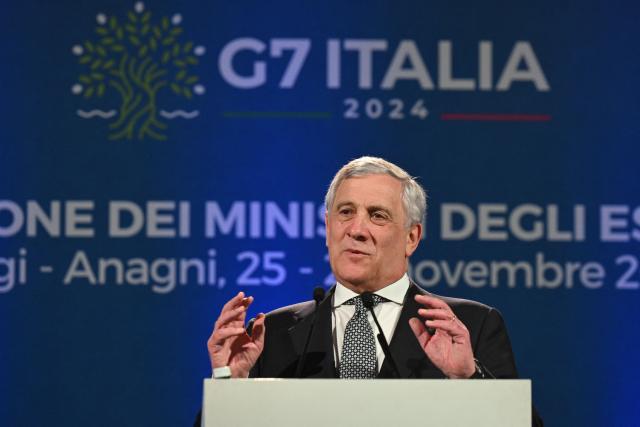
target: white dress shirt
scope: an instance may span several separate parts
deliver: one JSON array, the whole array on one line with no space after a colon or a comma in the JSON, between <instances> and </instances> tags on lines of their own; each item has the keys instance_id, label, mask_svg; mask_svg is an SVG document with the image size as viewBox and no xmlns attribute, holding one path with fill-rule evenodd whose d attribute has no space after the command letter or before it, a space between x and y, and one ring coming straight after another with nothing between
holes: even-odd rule
<instances>
[{"instance_id":1,"label":"white dress shirt","mask_svg":"<svg viewBox=\"0 0 640 427\"><path fill-rule=\"evenodd\" d=\"M378 295L388 300L374 307L374 311L389 345L400 316L405 296L410 284L408 276L404 274L399 280L375 292ZM355 305L344 305L346 301L358 295L338 282L333 296L332 315L332 328L334 343L334 359L337 367L339 367L346 325L355 313ZM383 350L375 337L379 332L370 312L368 312L368 319L373 331L376 346L377 366L379 372L384 360Z\"/></svg>"}]
</instances>

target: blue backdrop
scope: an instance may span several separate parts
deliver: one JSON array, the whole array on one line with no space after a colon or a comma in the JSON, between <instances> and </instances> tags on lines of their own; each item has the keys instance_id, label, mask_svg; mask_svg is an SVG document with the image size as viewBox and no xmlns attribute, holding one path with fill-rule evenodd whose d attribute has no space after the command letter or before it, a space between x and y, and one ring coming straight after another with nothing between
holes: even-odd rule
<instances>
[{"instance_id":1,"label":"blue backdrop","mask_svg":"<svg viewBox=\"0 0 640 427\"><path fill-rule=\"evenodd\" d=\"M24 1L8 5L0 16L0 78L0 400L0 425L188 425L200 406L202 379L210 374L205 342L222 304L241 289L257 298L251 314L309 298L313 285L332 283L325 249L322 199L331 177L344 162L362 155L383 156L418 176L429 192L427 235L411 261L413 278L431 292L481 301L500 309L507 322L521 376L532 379L534 400L547 425L637 425L637 390L640 353L638 328L640 215L637 143L640 123L637 6L627 2L379 2L208 2Z\"/></svg>"}]
</instances>

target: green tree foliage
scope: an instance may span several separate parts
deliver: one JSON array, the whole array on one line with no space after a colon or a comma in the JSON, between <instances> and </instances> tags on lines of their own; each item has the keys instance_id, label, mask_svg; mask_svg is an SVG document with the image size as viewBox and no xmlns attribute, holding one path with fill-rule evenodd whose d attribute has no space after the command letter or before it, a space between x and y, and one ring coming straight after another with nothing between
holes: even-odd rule
<instances>
[{"instance_id":1,"label":"green tree foliage","mask_svg":"<svg viewBox=\"0 0 640 427\"><path fill-rule=\"evenodd\" d=\"M109 125L111 140L152 138L159 140L167 139L163 132L168 128L158 115L156 101L158 93L162 90L170 90L176 95L189 99L193 97L192 87L200 79L190 70L198 64L198 59L193 53L194 44L190 41L182 42L183 28L177 25L172 25L168 17L164 17L154 24L150 11L138 14L130 10L122 23L114 16L109 17L104 25L98 25L95 30L97 37L94 41L85 41L82 45L82 53L77 60L86 70L77 80L82 84L84 98L102 97L108 90L116 90L120 97L121 103L117 119Z\"/></svg>"}]
</instances>

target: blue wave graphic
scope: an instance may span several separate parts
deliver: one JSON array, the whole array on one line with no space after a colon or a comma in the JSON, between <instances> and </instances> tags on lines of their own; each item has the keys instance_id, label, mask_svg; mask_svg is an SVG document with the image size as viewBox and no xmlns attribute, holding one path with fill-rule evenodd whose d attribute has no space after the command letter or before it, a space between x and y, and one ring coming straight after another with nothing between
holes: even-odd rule
<instances>
[{"instance_id":1,"label":"blue wave graphic","mask_svg":"<svg viewBox=\"0 0 640 427\"><path fill-rule=\"evenodd\" d=\"M189 112L182 110L169 111L161 110L159 114L163 117L169 119L179 118L192 119L199 115L199 111L197 110L196 110Z\"/></svg>"},{"instance_id":2,"label":"blue wave graphic","mask_svg":"<svg viewBox=\"0 0 640 427\"><path fill-rule=\"evenodd\" d=\"M117 114L117 111L115 110L104 111L96 109L88 111L80 110L75 111L79 117L87 119L95 117L99 117L105 119L111 118Z\"/></svg>"}]
</instances>

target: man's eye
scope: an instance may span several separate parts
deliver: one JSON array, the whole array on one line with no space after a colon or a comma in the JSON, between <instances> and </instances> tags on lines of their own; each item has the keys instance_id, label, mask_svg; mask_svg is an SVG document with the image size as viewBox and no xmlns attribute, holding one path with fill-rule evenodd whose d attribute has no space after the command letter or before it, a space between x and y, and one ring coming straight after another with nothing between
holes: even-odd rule
<instances>
[{"instance_id":1,"label":"man's eye","mask_svg":"<svg viewBox=\"0 0 640 427\"><path fill-rule=\"evenodd\" d=\"M353 209L346 208L342 208L344 209L340 209L339 212L340 215L347 215L351 214L352 210Z\"/></svg>"},{"instance_id":2,"label":"man's eye","mask_svg":"<svg viewBox=\"0 0 640 427\"><path fill-rule=\"evenodd\" d=\"M383 221L388 219L388 216L383 212L374 212L371 217L372 217L373 220Z\"/></svg>"}]
</instances>

